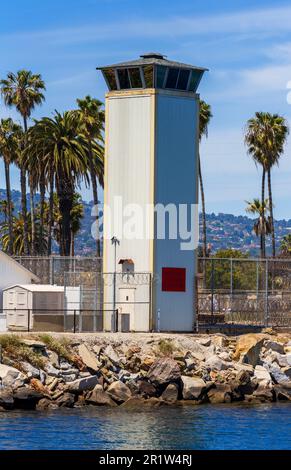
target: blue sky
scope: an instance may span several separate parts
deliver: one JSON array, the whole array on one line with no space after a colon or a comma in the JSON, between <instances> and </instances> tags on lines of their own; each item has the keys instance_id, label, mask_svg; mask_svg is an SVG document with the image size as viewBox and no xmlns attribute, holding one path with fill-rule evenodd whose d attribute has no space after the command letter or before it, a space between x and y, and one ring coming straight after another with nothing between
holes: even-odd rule
<instances>
[{"instance_id":1,"label":"blue sky","mask_svg":"<svg viewBox=\"0 0 291 470\"><path fill-rule=\"evenodd\" d=\"M4 77L7 72L25 68L42 74L47 86L46 103L35 111L34 118L52 114L55 109L62 111L74 107L76 98L89 93L103 100L105 88L102 78L95 68L99 65L136 58L143 52L154 50L166 54L169 58L207 67L211 70L206 74L200 87L200 96L212 105L214 116L209 129L209 137L202 145L201 152L208 212L230 212L243 215L246 201L259 195L260 173L247 155L243 142L243 134L246 121L257 111L265 110L282 114L290 121L291 105L287 101L288 85L291 89L291 1L249 0L182 0L178 1L164 0L53 0L41 2L37 0L16 0L1 4L0 33L0 76ZM276 218L291 218L290 204L291 198L291 144L288 144L279 168L274 170L273 181ZM16 113L7 109L0 103L0 117L10 115L18 120ZM12 170L12 184L15 189L19 188L17 170ZM0 187L5 187L2 164L0 170ZM84 189L83 197L90 200L90 193Z\"/></svg>"}]
</instances>

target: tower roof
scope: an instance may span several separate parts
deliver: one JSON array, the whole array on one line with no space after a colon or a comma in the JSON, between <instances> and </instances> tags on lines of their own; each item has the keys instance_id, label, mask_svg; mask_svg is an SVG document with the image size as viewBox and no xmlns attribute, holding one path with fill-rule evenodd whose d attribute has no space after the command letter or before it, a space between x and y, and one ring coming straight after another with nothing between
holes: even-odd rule
<instances>
[{"instance_id":1,"label":"tower roof","mask_svg":"<svg viewBox=\"0 0 291 470\"><path fill-rule=\"evenodd\" d=\"M102 70L110 68L120 68L133 67L137 67L145 65L161 65L169 67L175 67L189 69L193 70L207 71L207 68L191 65L175 61L168 60L165 55L157 52L149 52L141 55L140 54L140 58L134 60L117 63L114 64L97 67L97 70Z\"/></svg>"}]
</instances>

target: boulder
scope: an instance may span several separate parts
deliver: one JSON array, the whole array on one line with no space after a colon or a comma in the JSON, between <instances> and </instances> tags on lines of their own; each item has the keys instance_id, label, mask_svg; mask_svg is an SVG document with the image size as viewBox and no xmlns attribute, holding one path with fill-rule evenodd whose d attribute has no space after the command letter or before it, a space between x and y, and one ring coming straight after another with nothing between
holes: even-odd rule
<instances>
[{"instance_id":1,"label":"boulder","mask_svg":"<svg viewBox=\"0 0 291 470\"><path fill-rule=\"evenodd\" d=\"M78 379L68 384L67 387L68 392L79 393L83 392L84 391L89 391L94 389L95 387L99 382L99 378L95 375L96 376L91 376L83 378Z\"/></svg>"},{"instance_id":2,"label":"boulder","mask_svg":"<svg viewBox=\"0 0 291 470\"><path fill-rule=\"evenodd\" d=\"M146 357L142 359L140 366L140 368L146 371L148 371L151 367L155 361L155 358L150 356L146 356Z\"/></svg>"},{"instance_id":3,"label":"boulder","mask_svg":"<svg viewBox=\"0 0 291 470\"><path fill-rule=\"evenodd\" d=\"M43 398L43 395L39 392L35 390L24 386L17 389L17 390L13 392L14 403L14 407L16 408L25 409L35 409L35 407L39 400Z\"/></svg>"},{"instance_id":4,"label":"boulder","mask_svg":"<svg viewBox=\"0 0 291 470\"><path fill-rule=\"evenodd\" d=\"M45 353L46 351L46 344L40 341L35 340L31 339L21 339L21 343L27 346L32 348L38 352Z\"/></svg>"},{"instance_id":5,"label":"boulder","mask_svg":"<svg viewBox=\"0 0 291 470\"><path fill-rule=\"evenodd\" d=\"M60 370L54 367L51 363L47 363L45 367L45 372L49 375L53 377L59 377L60 375Z\"/></svg>"},{"instance_id":6,"label":"boulder","mask_svg":"<svg viewBox=\"0 0 291 470\"><path fill-rule=\"evenodd\" d=\"M290 384L284 383L286 384L279 384L274 386L274 390L275 394L277 400L291 400L291 384L289 383Z\"/></svg>"},{"instance_id":7,"label":"boulder","mask_svg":"<svg viewBox=\"0 0 291 470\"><path fill-rule=\"evenodd\" d=\"M12 389L6 388L0 388L0 407L1 407L6 410L7 409L13 409L14 401Z\"/></svg>"},{"instance_id":8,"label":"boulder","mask_svg":"<svg viewBox=\"0 0 291 470\"><path fill-rule=\"evenodd\" d=\"M98 384L97 384L94 389L94 390L88 393L86 397L86 401L87 403L99 406L117 406L110 396L106 391L104 391L102 386Z\"/></svg>"},{"instance_id":9,"label":"boulder","mask_svg":"<svg viewBox=\"0 0 291 470\"><path fill-rule=\"evenodd\" d=\"M271 350L279 353L280 354L284 354L284 347L282 344L275 341L267 340L266 342L265 340L264 346L266 349L267 350Z\"/></svg>"},{"instance_id":10,"label":"boulder","mask_svg":"<svg viewBox=\"0 0 291 470\"><path fill-rule=\"evenodd\" d=\"M251 374L247 371L243 371L243 370L239 372L234 380L230 382L230 384L232 391L234 400L238 400L242 399L245 395L251 395L254 391L258 384L258 382L256 378L251 379Z\"/></svg>"},{"instance_id":11,"label":"boulder","mask_svg":"<svg viewBox=\"0 0 291 470\"><path fill-rule=\"evenodd\" d=\"M229 345L229 340L226 336L222 335L216 335L211 338L212 345L213 344L218 347L223 348Z\"/></svg>"},{"instance_id":12,"label":"boulder","mask_svg":"<svg viewBox=\"0 0 291 470\"><path fill-rule=\"evenodd\" d=\"M201 346L208 347L211 345L211 339L208 335L205 337L199 338L197 341Z\"/></svg>"},{"instance_id":13,"label":"boulder","mask_svg":"<svg viewBox=\"0 0 291 470\"><path fill-rule=\"evenodd\" d=\"M189 370L189 372L195 369L197 364L197 360L196 360L191 356L192 357L187 357L185 360L186 368L188 372Z\"/></svg>"},{"instance_id":14,"label":"boulder","mask_svg":"<svg viewBox=\"0 0 291 470\"><path fill-rule=\"evenodd\" d=\"M177 401L178 397L178 386L175 384L169 384L166 388L164 392L162 393L161 398L162 399L167 402L173 403Z\"/></svg>"},{"instance_id":15,"label":"boulder","mask_svg":"<svg viewBox=\"0 0 291 470\"><path fill-rule=\"evenodd\" d=\"M139 397L132 397L120 405L122 408L126 408L132 410L140 410L142 411L147 401L149 401L150 400L145 400L145 398Z\"/></svg>"},{"instance_id":16,"label":"boulder","mask_svg":"<svg viewBox=\"0 0 291 470\"><path fill-rule=\"evenodd\" d=\"M72 408L74 405L75 400L75 396L71 393L65 392L65 393L55 400L55 402L58 406L59 407L63 407Z\"/></svg>"},{"instance_id":17,"label":"boulder","mask_svg":"<svg viewBox=\"0 0 291 470\"><path fill-rule=\"evenodd\" d=\"M240 372L241 371L247 371L251 374L249 375L253 375L254 371L254 367L252 365L243 363L238 363L234 362L233 364L234 368L235 369Z\"/></svg>"},{"instance_id":18,"label":"boulder","mask_svg":"<svg viewBox=\"0 0 291 470\"><path fill-rule=\"evenodd\" d=\"M39 400L39 401L36 405L36 410L41 411L49 409L54 409L58 408L58 405L49 399L47 398L43 398Z\"/></svg>"},{"instance_id":19,"label":"boulder","mask_svg":"<svg viewBox=\"0 0 291 470\"><path fill-rule=\"evenodd\" d=\"M48 351L49 361L50 359L51 364L55 367L59 367L59 358L58 354L54 351Z\"/></svg>"},{"instance_id":20,"label":"boulder","mask_svg":"<svg viewBox=\"0 0 291 470\"><path fill-rule=\"evenodd\" d=\"M131 396L131 392L129 388L123 382L119 381L116 381L109 385L107 392L114 401L118 403L122 403L129 399Z\"/></svg>"},{"instance_id":21,"label":"boulder","mask_svg":"<svg viewBox=\"0 0 291 470\"><path fill-rule=\"evenodd\" d=\"M99 361L93 353L89 350L85 344L81 344L78 348L78 353L83 362L86 366L87 368L96 372L100 369L101 365L100 361Z\"/></svg>"},{"instance_id":22,"label":"boulder","mask_svg":"<svg viewBox=\"0 0 291 470\"><path fill-rule=\"evenodd\" d=\"M120 360L118 354L116 353L111 345L109 345L103 350L103 354L108 357L111 362L116 365L118 365Z\"/></svg>"},{"instance_id":23,"label":"boulder","mask_svg":"<svg viewBox=\"0 0 291 470\"><path fill-rule=\"evenodd\" d=\"M136 380L137 389L137 393L141 394L144 398L148 398L151 397L156 396L157 392L157 391L154 385L146 380L147 379L141 379L137 381Z\"/></svg>"},{"instance_id":24,"label":"boulder","mask_svg":"<svg viewBox=\"0 0 291 470\"><path fill-rule=\"evenodd\" d=\"M216 355L211 355L206 361L205 363L206 367L210 368L212 370L217 370L219 371L228 369L230 365L225 361L220 358Z\"/></svg>"},{"instance_id":25,"label":"boulder","mask_svg":"<svg viewBox=\"0 0 291 470\"><path fill-rule=\"evenodd\" d=\"M199 377L194 377L182 376L181 379L182 379L183 387L183 399L188 400L198 400L202 395L206 389L206 385L204 381Z\"/></svg>"},{"instance_id":26,"label":"boulder","mask_svg":"<svg viewBox=\"0 0 291 470\"><path fill-rule=\"evenodd\" d=\"M26 379L24 375L20 371L13 367L7 365L1 364L0 365L0 386L6 387L10 387L23 386L24 384Z\"/></svg>"},{"instance_id":27,"label":"boulder","mask_svg":"<svg viewBox=\"0 0 291 470\"><path fill-rule=\"evenodd\" d=\"M264 340L266 336L261 334L254 334L250 333L245 335L240 336L237 340L236 349L232 360L239 361L245 363L250 364L255 367L258 363L262 346L263 346Z\"/></svg>"},{"instance_id":28,"label":"boulder","mask_svg":"<svg viewBox=\"0 0 291 470\"><path fill-rule=\"evenodd\" d=\"M34 378L39 379L40 377L40 370L29 363L27 362L22 362L21 365L23 371L25 372L29 379L30 378Z\"/></svg>"},{"instance_id":29,"label":"boulder","mask_svg":"<svg viewBox=\"0 0 291 470\"><path fill-rule=\"evenodd\" d=\"M281 370L278 366L274 365L273 364L270 368L269 366L269 371L272 378L276 384L283 384L290 383L290 381L289 377L285 374Z\"/></svg>"},{"instance_id":30,"label":"boulder","mask_svg":"<svg viewBox=\"0 0 291 470\"><path fill-rule=\"evenodd\" d=\"M148 372L147 377L153 384L157 386L179 381L181 374L180 367L176 361L168 357L164 357L159 359L155 361Z\"/></svg>"},{"instance_id":31,"label":"boulder","mask_svg":"<svg viewBox=\"0 0 291 470\"><path fill-rule=\"evenodd\" d=\"M254 374L254 375L257 379L259 383L263 381L269 383L273 382L272 381L271 376L267 369L265 367L258 365L255 367Z\"/></svg>"},{"instance_id":32,"label":"boulder","mask_svg":"<svg viewBox=\"0 0 291 470\"><path fill-rule=\"evenodd\" d=\"M210 403L215 404L226 403L230 403L231 401L231 396L232 392L230 386L226 384L217 384L213 387L211 387L207 393L208 398Z\"/></svg>"}]
</instances>

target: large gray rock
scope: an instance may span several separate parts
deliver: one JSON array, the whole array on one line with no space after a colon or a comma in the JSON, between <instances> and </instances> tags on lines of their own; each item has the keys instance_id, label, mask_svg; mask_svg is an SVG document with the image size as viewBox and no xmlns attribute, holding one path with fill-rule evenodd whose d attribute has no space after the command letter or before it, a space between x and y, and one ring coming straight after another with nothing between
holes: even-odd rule
<instances>
[{"instance_id":1,"label":"large gray rock","mask_svg":"<svg viewBox=\"0 0 291 470\"><path fill-rule=\"evenodd\" d=\"M88 368L94 371L98 371L100 369L101 365L100 361L97 358L87 347L85 344L81 344L78 349L78 351L79 355L84 363L87 367Z\"/></svg>"},{"instance_id":2,"label":"large gray rock","mask_svg":"<svg viewBox=\"0 0 291 470\"><path fill-rule=\"evenodd\" d=\"M24 385L26 379L24 375L20 371L13 367L2 364L0 364L0 386L7 387L19 387Z\"/></svg>"},{"instance_id":3,"label":"large gray rock","mask_svg":"<svg viewBox=\"0 0 291 470\"><path fill-rule=\"evenodd\" d=\"M176 402L178 398L178 386L175 384L169 384L166 388L164 392L162 393L161 398L167 402L172 403Z\"/></svg>"},{"instance_id":4,"label":"large gray rock","mask_svg":"<svg viewBox=\"0 0 291 470\"><path fill-rule=\"evenodd\" d=\"M73 408L75 400L75 396L71 393L66 392L60 396L55 402L59 407Z\"/></svg>"},{"instance_id":5,"label":"large gray rock","mask_svg":"<svg viewBox=\"0 0 291 470\"><path fill-rule=\"evenodd\" d=\"M267 350L271 350L279 353L280 354L284 354L284 347L282 344L275 341L271 341L265 341L264 346Z\"/></svg>"},{"instance_id":6,"label":"large gray rock","mask_svg":"<svg viewBox=\"0 0 291 470\"><path fill-rule=\"evenodd\" d=\"M29 378L35 378L39 379L40 377L40 370L30 364L31 363L26 362L22 362L21 365L23 370Z\"/></svg>"},{"instance_id":7,"label":"large gray rock","mask_svg":"<svg viewBox=\"0 0 291 470\"><path fill-rule=\"evenodd\" d=\"M165 358L161 358L155 361L148 372L147 376L150 381L155 385L162 385L167 384L172 382L176 382L180 379L181 375L180 367L176 361L170 358L166 357Z\"/></svg>"},{"instance_id":8,"label":"large gray rock","mask_svg":"<svg viewBox=\"0 0 291 470\"><path fill-rule=\"evenodd\" d=\"M34 409L39 400L43 398L43 395L39 392L35 390L24 386L19 388L15 391L13 393L14 402L14 406L15 408Z\"/></svg>"},{"instance_id":9,"label":"large gray rock","mask_svg":"<svg viewBox=\"0 0 291 470\"><path fill-rule=\"evenodd\" d=\"M60 370L55 368L51 363L47 363L45 367L45 372L49 375L53 377L59 377L60 375Z\"/></svg>"},{"instance_id":10,"label":"large gray rock","mask_svg":"<svg viewBox=\"0 0 291 470\"><path fill-rule=\"evenodd\" d=\"M84 378L78 379L68 384L67 389L69 392L80 393L84 391L89 391L94 389L95 387L99 382L99 378L96 376L90 376Z\"/></svg>"},{"instance_id":11,"label":"large gray rock","mask_svg":"<svg viewBox=\"0 0 291 470\"><path fill-rule=\"evenodd\" d=\"M262 382L263 381L267 383L271 383L272 379L270 374L266 368L262 366L258 365L255 368L254 372L254 376L257 378L258 382Z\"/></svg>"},{"instance_id":12,"label":"large gray rock","mask_svg":"<svg viewBox=\"0 0 291 470\"><path fill-rule=\"evenodd\" d=\"M99 406L117 406L110 396L106 391L104 391L102 386L98 384L97 384L94 389L93 391L89 392L86 398L87 403Z\"/></svg>"},{"instance_id":13,"label":"large gray rock","mask_svg":"<svg viewBox=\"0 0 291 470\"><path fill-rule=\"evenodd\" d=\"M103 354L108 357L111 362L116 365L118 365L120 360L118 354L116 353L111 345L109 345L103 350Z\"/></svg>"},{"instance_id":14,"label":"large gray rock","mask_svg":"<svg viewBox=\"0 0 291 470\"><path fill-rule=\"evenodd\" d=\"M5 409L12 409L13 407L14 401L12 389L6 388L0 388L0 407L2 407Z\"/></svg>"},{"instance_id":15,"label":"large gray rock","mask_svg":"<svg viewBox=\"0 0 291 470\"><path fill-rule=\"evenodd\" d=\"M285 374L281 370L278 366L272 365L269 369L270 374L273 379L275 382L276 383L281 385L283 384L290 383L290 381L289 377Z\"/></svg>"},{"instance_id":16,"label":"large gray rock","mask_svg":"<svg viewBox=\"0 0 291 470\"><path fill-rule=\"evenodd\" d=\"M206 389L206 383L199 377L194 377L182 376L181 379L182 379L183 387L183 399L188 400L195 400L199 399Z\"/></svg>"},{"instance_id":17,"label":"large gray rock","mask_svg":"<svg viewBox=\"0 0 291 470\"><path fill-rule=\"evenodd\" d=\"M236 361L240 361L244 363L250 364L255 367L258 363L260 358L260 353L263 346L264 341L266 337L265 335L251 333L238 337L237 341L236 348L233 358Z\"/></svg>"},{"instance_id":18,"label":"large gray rock","mask_svg":"<svg viewBox=\"0 0 291 470\"><path fill-rule=\"evenodd\" d=\"M212 355L206 360L205 365L211 369L211 370L215 370L219 371L228 369L230 366L231 365L217 356L216 355Z\"/></svg>"},{"instance_id":19,"label":"large gray rock","mask_svg":"<svg viewBox=\"0 0 291 470\"><path fill-rule=\"evenodd\" d=\"M217 384L213 387L211 387L207 393L208 398L210 403L215 404L226 403L230 403L231 401L231 395L232 391L230 386L226 384Z\"/></svg>"},{"instance_id":20,"label":"large gray rock","mask_svg":"<svg viewBox=\"0 0 291 470\"><path fill-rule=\"evenodd\" d=\"M123 382L119 381L115 381L108 387L107 392L112 399L118 403L122 403L129 399L131 396L131 392L129 388Z\"/></svg>"}]
</instances>

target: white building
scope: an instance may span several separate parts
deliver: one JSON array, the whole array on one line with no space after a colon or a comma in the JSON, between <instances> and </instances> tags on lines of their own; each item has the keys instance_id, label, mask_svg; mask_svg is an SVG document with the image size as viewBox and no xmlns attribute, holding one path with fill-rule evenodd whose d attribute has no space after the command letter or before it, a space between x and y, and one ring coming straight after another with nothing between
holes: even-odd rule
<instances>
[{"instance_id":1,"label":"white building","mask_svg":"<svg viewBox=\"0 0 291 470\"><path fill-rule=\"evenodd\" d=\"M149 293L148 302L143 301L147 287L140 282L127 282L126 277L118 277L122 282L104 284L105 329L110 330L116 320L110 309L118 308L130 315L129 328L136 331L160 330L165 331L192 331L194 323L194 305L195 301L194 282L196 271L196 257L194 248L185 251L181 244L185 240L179 232L175 238L168 233L169 223L165 224L166 236L161 238L153 208L157 203L166 206L171 203L178 209L180 204L186 205L186 210L191 219L191 205L198 205L198 140L199 96L196 91L205 69L167 60L162 54L148 53L133 61L100 67L109 89L106 98L106 141L104 209L104 250L103 273L125 272L124 266L119 260L131 260L131 280L140 273L149 273L156 278ZM124 234L125 221L117 218L125 207L129 218L132 203L131 209L138 208L146 215L147 233L141 225L142 235L132 238ZM115 250L111 242L113 235L120 241Z\"/></svg>"}]
</instances>

